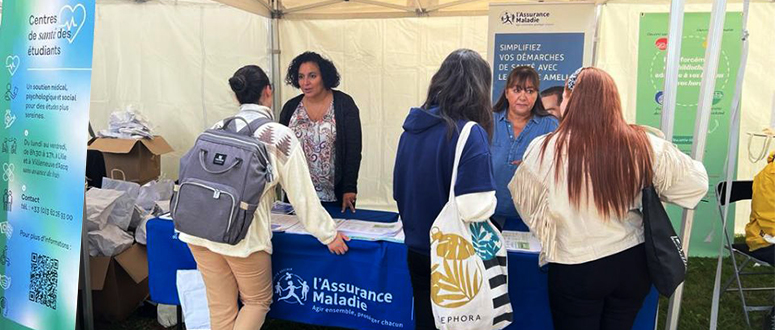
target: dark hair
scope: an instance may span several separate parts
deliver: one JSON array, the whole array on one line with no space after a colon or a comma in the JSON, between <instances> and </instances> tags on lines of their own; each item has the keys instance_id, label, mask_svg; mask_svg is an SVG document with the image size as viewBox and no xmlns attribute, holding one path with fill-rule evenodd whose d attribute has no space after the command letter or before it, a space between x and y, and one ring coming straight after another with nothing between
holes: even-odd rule
<instances>
[{"instance_id":1,"label":"dark hair","mask_svg":"<svg viewBox=\"0 0 775 330\"><path fill-rule=\"evenodd\" d=\"M490 138L492 137L493 123L492 115L490 111L491 103L489 95L491 84L491 72L488 63L475 51L468 49L459 49L448 55L432 78L428 90L427 98L422 108L427 110L432 107L438 106L440 115L449 127L449 137L456 129L455 120L461 120L475 121L484 128Z\"/></svg>"},{"instance_id":2,"label":"dark hair","mask_svg":"<svg viewBox=\"0 0 775 330\"><path fill-rule=\"evenodd\" d=\"M305 63L314 63L319 67L322 80L326 89L331 89L339 86L340 80L340 76L333 62L314 52L304 52L293 59L288 68L285 80L286 84L291 85L298 89L300 86L298 80L300 66Z\"/></svg>"},{"instance_id":3,"label":"dark hair","mask_svg":"<svg viewBox=\"0 0 775 330\"><path fill-rule=\"evenodd\" d=\"M557 98L557 102L558 104L562 103L563 100L564 86L555 86L546 89L540 93L540 96L543 97L556 96Z\"/></svg>"},{"instance_id":4,"label":"dark hair","mask_svg":"<svg viewBox=\"0 0 775 330\"><path fill-rule=\"evenodd\" d=\"M515 86L525 87L527 81L531 82L536 90L539 90L540 84L540 79L536 70L529 66L518 66L511 71L508 76L504 87L498 100L491 111L496 112L500 112L508 109L508 100L506 97L506 90ZM549 116L550 112L546 111L540 97L537 97L531 112L532 115Z\"/></svg>"},{"instance_id":5,"label":"dark hair","mask_svg":"<svg viewBox=\"0 0 775 330\"><path fill-rule=\"evenodd\" d=\"M240 104L253 103L258 103L261 97L263 91L266 86L271 86L269 78L261 68L255 65L247 65L237 70L232 77L228 80L231 88L235 94Z\"/></svg>"}]
</instances>

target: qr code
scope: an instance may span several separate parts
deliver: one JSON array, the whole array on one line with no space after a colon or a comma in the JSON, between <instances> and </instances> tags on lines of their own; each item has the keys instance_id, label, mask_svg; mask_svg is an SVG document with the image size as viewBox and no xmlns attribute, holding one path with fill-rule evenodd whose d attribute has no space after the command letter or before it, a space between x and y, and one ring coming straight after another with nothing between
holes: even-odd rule
<instances>
[{"instance_id":1,"label":"qr code","mask_svg":"<svg viewBox=\"0 0 775 330\"><path fill-rule=\"evenodd\" d=\"M30 301L46 306L52 309L56 310L58 275L58 268L59 264L58 260L41 254L32 253L31 258L30 286L29 297Z\"/></svg>"}]
</instances>

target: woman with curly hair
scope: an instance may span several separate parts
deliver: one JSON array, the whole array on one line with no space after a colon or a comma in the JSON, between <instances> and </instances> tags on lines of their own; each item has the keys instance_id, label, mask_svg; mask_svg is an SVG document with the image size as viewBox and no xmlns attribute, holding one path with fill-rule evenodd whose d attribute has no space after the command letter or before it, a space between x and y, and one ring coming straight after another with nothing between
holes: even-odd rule
<instances>
[{"instance_id":1,"label":"woman with curly hair","mask_svg":"<svg viewBox=\"0 0 775 330\"><path fill-rule=\"evenodd\" d=\"M303 93L286 102L280 115L280 123L289 127L300 141L307 159L314 187L321 201L341 205L343 213L348 208L354 212L357 193L357 183L361 159L361 126L358 107L350 96L340 91L332 89L339 85L340 77L334 63L314 52L305 52L295 58L288 67L286 78L286 83L300 89Z\"/></svg>"}]
</instances>

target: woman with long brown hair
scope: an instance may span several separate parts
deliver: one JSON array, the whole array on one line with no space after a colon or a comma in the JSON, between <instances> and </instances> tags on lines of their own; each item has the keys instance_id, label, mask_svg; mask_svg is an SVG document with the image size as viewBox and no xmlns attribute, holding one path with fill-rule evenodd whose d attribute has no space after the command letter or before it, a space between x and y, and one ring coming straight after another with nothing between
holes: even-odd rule
<instances>
[{"instance_id":1,"label":"woman with long brown hair","mask_svg":"<svg viewBox=\"0 0 775 330\"><path fill-rule=\"evenodd\" d=\"M539 264L548 264L549 298L555 329L630 329L651 285L646 263L641 207L641 189L652 184L663 200L688 208L694 208L708 190L708 177L703 165L684 154L671 143L647 133L639 126L627 124L623 118L620 97L613 79L604 70L588 67L577 70L566 83L563 105L565 115L557 130L551 134L535 139L528 148L522 163L509 185L517 209L525 222L542 243Z\"/></svg>"}]
</instances>

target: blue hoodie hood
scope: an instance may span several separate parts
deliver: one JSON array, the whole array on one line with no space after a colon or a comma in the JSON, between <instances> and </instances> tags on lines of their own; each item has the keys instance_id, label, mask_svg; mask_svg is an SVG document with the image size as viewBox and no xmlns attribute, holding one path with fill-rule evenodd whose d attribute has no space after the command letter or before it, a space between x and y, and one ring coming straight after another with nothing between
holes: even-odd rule
<instances>
[{"instance_id":1,"label":"blue hoodie hood","mask_svg":"<svg viewBox=\"0 0 775 330\"><path fill-rule=\"evenodd\" d=\"M415 134L420 133L430 128L443 123L443 119L439 115L439 107L434 107L428 110L425 110L421 108L412 108L403 125L403 129L407 132Z\"/></svg>"}]
</instances>

